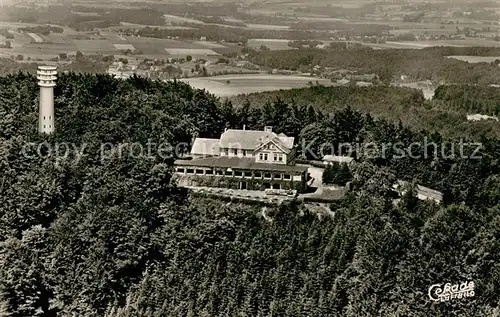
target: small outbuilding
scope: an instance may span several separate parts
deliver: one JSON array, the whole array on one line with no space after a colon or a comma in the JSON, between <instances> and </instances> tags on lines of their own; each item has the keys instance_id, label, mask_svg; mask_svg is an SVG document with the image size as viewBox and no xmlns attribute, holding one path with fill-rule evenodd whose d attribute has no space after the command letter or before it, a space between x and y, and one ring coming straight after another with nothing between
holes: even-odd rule
<instances>
[{"instance_id":1,"label":"small outbuilding","mask_svg":"<svg viewBox=\"0 0 500 317\"><path fill-rule=\"evenodd\" d=\"M335 163L340 163L338 164L345 163L349 164L351 163L355 160L354 159L353 157L346 156L326 155L325 155L322 160L325 165L331 165Z\"/></svg>"}]
</instances>

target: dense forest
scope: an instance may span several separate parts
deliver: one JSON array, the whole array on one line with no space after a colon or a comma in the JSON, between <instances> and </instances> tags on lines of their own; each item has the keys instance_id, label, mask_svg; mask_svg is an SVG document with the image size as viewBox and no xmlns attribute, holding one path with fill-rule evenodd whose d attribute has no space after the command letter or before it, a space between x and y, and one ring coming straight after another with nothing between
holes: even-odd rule
<instances>
[{"instance_id":1,"label":"dense forest","mask_svg":"<svg viewBox=\"0 0 500 317\"><path fill-rule=\"evenodd\" d=\"M345 36L349 37L354 36L378 36L387 35L388 31L393 28L387 25L377 24L364 24L348 23L341 21L330 21L326 22L320 21L312 21L302 20L300 21L295 21L289 24L292 29L299 30L335 30L337 36Z\"/></svg>"},{"instance_id":2,"label":"dense forest","mask_svg":"<svg viewBox=\"0 0 500 317\"><path fill-rule=\"evenodd\" d=\"M42 26L28 27L18 28L19 33L20 32L26 32L26 33L30 32L35 33L39 33L45 35L47 35L51 33L51 32L56 33L63 33L64 29L60 27L57 27L48 25L46 26Z\"/></svg>"},{"instance_id":3,"label":"dense forest","mask_svg":"<svg viewBox=\"0 0 500 317\"><path fill-rule=\"evenodd\" d=\"M368 14L372 14L376 13L378 3L367 3L359 7L355 7L351 8L349 7L337 6L329 4L323 6L299 7L294 10L296 12L300 12L312 14L325 15L334 18L340 18L344 19L349 18L354 19L358 18L363 17Z\"/></svg>"},{"instance_id":4,"label":"dense forest","mask_svg":"<svg viewBox=\"0 0 500 317\"><path fill-rule=\"evenodd\" d=\"M20 71L21 70L34 74L36 73L37 67L39 66L38 64L34 62L30 63L20 63L16 62L13 58L8 58L2 57L4 58L0 58L0 75L4 75L3 76Z\"/></svg>"},{"instance_id":5,"label":"dense forest","mask_svg":"<svg viewBox=\"0 0 500 317\"><path fill-rule=\"evenodd\" d=\"M84 54L79 51L77 51L73 60L69 63L59 65L61 71L64 72L68 71L93 74L106 73L109 66L114 62L114 55L88 54ZM38 67L45 64L41 59L34 60L33 58L30 62L18 62L12 58L4 58L0 58L0 75L6 75L23 71L35 75ZM67 59L67 54L63 53L59 55L59 59L63 60Z\"/></svg>"},{"instance_id":6,"label":"dense forest","mask_svg":"<svg viewBox=\"0 0 500 317\"><path fill-rule=\"evenodd\" d=\"M238 43L247 43L248 39L258 38L275 39L290 39L295 40L320 39L329 38L329 33L325 31L286 30L278 30L268 29L258 30L241 28L212 24L182 23L181 25L190 29L165 29L154 27L146 27L136 31L132 29L124 29L122 33L129 34L136 34L142 37L161 38L173 37L177 36L184 39L198 39L205 36L208 41L222 41Z\"/></svg>"},{"instance_id":7,"label":"dense forest","mask_svg":"<svg viewBox=\"0 0 500 317\"><path fill-rule=\"evenodd\" d=\"M279 99L286 103L309 106L326 113L341 109L348 106L364 113L369 113L376 118L383 118L395 123L401 122L406 126L412 127L416 130L438 131L442 136L456 138L467 138L479 140L484 136L495 137L500 137L500 127L496 121L483 121L475 122L467 121L467 114L479 113L488 114L496 114L496 109L500 100L497 96L499 88L462 85L450 86L444 85L438 87L433 100L426 101L421 91L409 88L385 86L359 87L355 86L335 87L315 86L308 88L275 91L249 94L230 98L232 102L239 107L249 103L256 107L262 107Z\"/></svg>"},{"instance_id":8,"label":"dense forest","mask_svg":"<svg viewBox=\"0 0 500 317\"><path fill-rule=\"evenodd\" d=\"M299 50L265 51L252 51L249 57L250 62L272 68L309 71L315 66L328 67L356 70L361 73L376 73L384 82L389 82L404 75L415 80L430 80L437 83L474 84L484 85L499 84L500 70L497 63L478 63L474 64L449 58L448 56L462 55L481 56L499 56L500 52L499 48L463 47L436 47L421 49L390 49L378 50L367 47L349 47L345 49L339 49L338 45L334 45L334 49L327 50L306 48Z\"/></svg>"},{"instance_id":9,"label":"dense forest","mask_svg":"<svg viewBox=\"0 0 500 317\"><path fill-rule=\"evenodd\" d=\"M433 99L441 101L449 107L449 109L456 111L466 111L469 113L479 113L489 115L500 115L500 89L497 87L486 87L466 85L444 85L438 87L435 92Z\"/></svg>"},{"instance_id":10,"label":"dense forest","mask_svg":"<svg viewBox=\"0 0 500 317\"><path fill-rule=\"evenodd\" d=\"M165 20L162 13L155 10L144 8L124 9L118 8L114 8L110 10L106 8L92 8L80 6L51 6L36 9L23 7L5 6L4 13L1 18L2 21L31 23L56 24L63 26L67 26L79 31L91 31L95 28L101 27L102 28L113 26L119 26L121 22L125 22L149 25L165 25ZM62 32L62 28L58 27L49 27L43 26L42 31ZM91 12L97 15L81 15L73 12ZM40 31L40 27L23 29L27 30L32 29Z\"/></svg>"},{"instance_id":11,"label":"dense forest","mask_svg":"<svg viewBox=\"0 0 500 317\"><path fill-rule=\"evenodd\" d=\"M171 180L172 158L155 155L100 155L101 144L150 144L190 142L194 136L217 137L227 127L240 127L245 123L249 129L262 129L264 125L273 125L275 131L293 135L300 141L315 138L335 144L342 142L413 142L425 136L439 143L447 139L436 133L420 131L367 115L350 108L319 110L307 105L277 99L260 107L247 103L238 107L180 82L161 83L135 77L121 81L105 75L79 75L71 73L61 75L55 90L56 134L41 137L37 132L37 83L33 75L19 74L0 78L0 314L4 316L290 316L494 316L499 313L500 192L499 139L484 137L480 160L435 156L419 159L397 159L393 152L379 158L360 154L352 170L353 191L330 207L334 218L311 213L303 203L267 209L268 220L261 216L262 207L196 197L176 187ZM443 206L417 200L412 189L397 204L392 201L390 187L397 177L444 191L446 198ZM476 297L433 304L426 295L429 285L440 283L457 283L471 279L476 285ZM83 150L62 158L49 150L62 142Z\"/></svg>"}]
</instances>

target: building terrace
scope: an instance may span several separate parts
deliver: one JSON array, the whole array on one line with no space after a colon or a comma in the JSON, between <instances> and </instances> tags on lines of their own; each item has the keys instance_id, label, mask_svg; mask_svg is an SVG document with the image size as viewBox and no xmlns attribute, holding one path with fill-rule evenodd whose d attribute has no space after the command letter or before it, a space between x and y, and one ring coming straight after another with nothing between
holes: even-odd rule
<instances>
[{"instance_id":1,"label":"building terrace","mask_svg":"<svg viewBox=\"0 0 500 317\"><path fill-rule=\"evenodd\" d=\"M295 189L299 191L304 191L305 187L308 167L302 166L265 163L257 163L253 158L227 157L223 156L221 157L212 157L189 160L177 160L173 163L176 165L176 174L182 184L217 187L224 187L237 189L262 190L270 188L277 189Z\"/></svg>"},{"instance_id":2,"label":"building terrace","mask_svg":"<svg viewBox=\"0 0 500 317\"><path fill-rule=\"evenodd\" d=\"M295 165L296 153L294 146L294 138L282 134L277 134L272 131L272 127L265 127L264 131L246 130L226 130L219 139L196 138L194 142L191 151L192 160L175 160L176 176L180 185L189 186L203 186L253 190L278 189L294 189L300 192L305 190L308 176L307 167Z\"/></svg>"}]
</instances>

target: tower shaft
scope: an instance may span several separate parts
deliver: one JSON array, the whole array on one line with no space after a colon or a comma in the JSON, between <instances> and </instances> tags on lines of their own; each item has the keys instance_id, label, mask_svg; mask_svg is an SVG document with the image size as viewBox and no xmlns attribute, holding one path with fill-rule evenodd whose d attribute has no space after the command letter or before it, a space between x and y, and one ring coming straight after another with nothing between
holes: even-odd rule
<instances>
[{"instance_id":1,"label":"tower shaft","mask_svg":"<svg viewBox=\"0 0 500 317\"><path fill-rule=\"evenodd\" d=\"M49 134L53 133L55 128L54 107L54 91L55 83L57 72L57 67L53 66L39 66L37 72L38 84L40 88L39 105L39 132L42 133Z\"/></svg>"}]
</instances>

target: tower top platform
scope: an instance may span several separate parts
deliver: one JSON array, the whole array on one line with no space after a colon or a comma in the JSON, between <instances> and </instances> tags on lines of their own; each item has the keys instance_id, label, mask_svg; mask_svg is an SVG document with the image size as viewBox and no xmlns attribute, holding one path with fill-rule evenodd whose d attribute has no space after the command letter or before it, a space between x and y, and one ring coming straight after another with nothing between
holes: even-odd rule
<instances>
[{"instance_id":1,"label":"tower top platform","mask_svg":"<svg viewBox=\"0 0 500 317\"><path fill-rule=\"evenodd\" d=\"M45 71L49 70L47 71L53 70L57 70L57 66L47 65L41 65L43 66L38 66L38 70L47 70Z\"/></svg>"},{"instance_id":2,"label":"tower top platform","mask_svg":"<svg viewBox=\"0 0 500 317\"><path fill-rule=\"evenodd\" d=\"M54 87L55 85L55 81L57 78L57 66L53 66L45 65L43 66L39 66L37 72L38 85L42 87Z\"/></svg>"}]
</instances>

